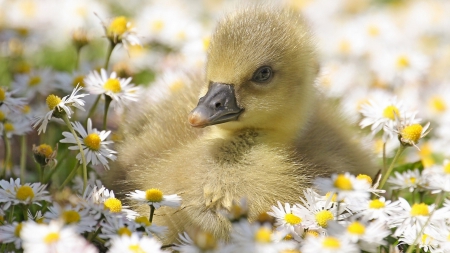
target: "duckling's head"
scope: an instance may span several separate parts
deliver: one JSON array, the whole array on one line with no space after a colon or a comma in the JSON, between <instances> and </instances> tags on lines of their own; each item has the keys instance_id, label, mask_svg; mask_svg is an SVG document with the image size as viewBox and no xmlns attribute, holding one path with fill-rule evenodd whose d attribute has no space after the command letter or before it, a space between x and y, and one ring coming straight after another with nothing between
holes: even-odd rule
<instances>
[{"instance_id":1,"label":"duckling's head","mask_svg":"<svg viewBox=\"0 0 450 253\"><path fill-rule=\"evenodd\" d=\"M311 100L314 94L313 81L316 72L315 67L314 49L307 28L298 14L292 11L281 9L275 10L262 7L252 7L235 12L228 16L219 23L212 37L208 54L206 70L207 82L202 92L198 105L189 116L189 121L192 126L199 127L214 125L218 130L233 131L248 128L262 129L282 133L299 130L307 119L312 104Z\"/></svg>"}]
</instances>

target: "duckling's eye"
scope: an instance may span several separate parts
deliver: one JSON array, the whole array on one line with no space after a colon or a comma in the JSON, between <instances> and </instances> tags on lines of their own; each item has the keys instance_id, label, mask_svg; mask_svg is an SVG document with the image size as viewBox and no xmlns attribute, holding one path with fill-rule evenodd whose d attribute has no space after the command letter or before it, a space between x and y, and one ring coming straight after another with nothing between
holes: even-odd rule
<instances>
[{"instance_id":1,"label":"duckling's eye","mask_svg":"<svg viewBox=\"0 0 450 253\"><path fill-rule=\"evenodd\" d=\"M253 73L252 81L258 82L259 83L263 83L268 82L271 78L273 74L271 67L267 66L263 66L256 70L254 74Z\"/></svg>"}]
</instances>

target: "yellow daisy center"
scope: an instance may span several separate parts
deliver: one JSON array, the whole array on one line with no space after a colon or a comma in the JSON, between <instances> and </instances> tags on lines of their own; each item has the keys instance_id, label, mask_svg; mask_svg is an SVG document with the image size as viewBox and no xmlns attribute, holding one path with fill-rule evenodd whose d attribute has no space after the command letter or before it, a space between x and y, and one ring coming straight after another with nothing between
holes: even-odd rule
<instances>
[{"instance_id":1,"label":"yellow daisy center","mask_svg":"<svg viewBox=\"0 0 450 253\"><path fill-rule=\"evenodd\" d=\"M321 227L326 228L329 220L333 220L334 218L334 217L331 211L327 210L323 210L315 214L315 218L317 222Z\"/></svg>"},{"instance_id":2,"label":"yellow daisy center","mask_svg":"<svg viewBox=\"0 0 450 253\"><path fill-rule=\"evenodd\" d=\"M105 208L107 208L113 213L117 213L122 211L122 206L121 201L116 198L108 198L104 203Z\"/></svg>"},{"instance_id":3,"label":"yellow daisy center","mask_svg":"<svg viewBox=\"0 0 450 253\"><path fill-rule=\"evenodd\" d=\"M324 248L333 249L339 249L341 245L340 241L337 238L333 237L327 237L323 240L322 245Z\"/></svg>"},{"instance_id":4,"label":"yellow daisy center","mask_svg":"<svg viewBox=\"0 0 450 253\"><path fill-rule=\"evenodd\" d=\"M53 151L51 146L46 144L40 144L36 149L36 153L45 157L48 158L53 154Z\"/></svg>"},{"instance_id":5,"label":"yellow daisy center","mask_svg":"<svg viewBox=\"0 0 450 253\"><path fill-rule=\"evenodd\" d=\"M72 224L77 223L79 222L81 218L79 213L77 211L71 210L66 210L68 211L63 211L62 216L62 218L66 224Z\"/></svg>"},{"instance_id":6,"label":"yellow daisy center","mask_svg":"<svg viewBox=\"0 0 450 253\"><path fill-rule=\"evenodd\" d=\"M207 51L209 47L210 43L210 38L208 37L206 37L202 39L202 43L204 51Z\"/></svg>"},{"instance_id":7,"label":"yellow daisy center","mask_svg":"<svg viewBox=\"0 0 450 253\"><path fill-rule=\"evenodd\" d=\"M396 63L397 67L401 69L408 68L406 67L410 66L410 62L409 58L405 55L402 55L398 57Z\"/></svg>"},{"instance_id":8,"label":"yellow daisy center","mask_svg":"<svg viewBox=\"0 0 450 253\"><path fill-rule=\"evenodd\" d=\"M135 218L135 222L141 224L145 226L151 226L151 223L147 217L143 216L140 216Z\"/></svg>"},{"instance_id":9,"label":"yellow daisy center","mask_svg":"<svg viewBox=\"0 0 450 253\"><path fill-rule=\"evenodd\" d=\"M162 30L164 27L165 26L164 21L160 20L155 20L151 25L152 31L158 32Z\"/></svg>"},{"instance_id":10,"label":"yellow daisy center","mask_svg":"<svg viewBox=\"0 0 450 253\"><path fill-rule=\"evenodd\" d=\"M127 30L127 25L128 21L127 21L126 17L122 16L118 16L120 17L116 17L111 23L109 27L109 31L114 34L119 36L126 32Z\"/></svg>"},{"instance_id":11,"label":"yellow daisy center","mask_svg":"<svg viewBox=\"0 0 450 253\"><path fill-rule=\"evenodd\" d=\"M6 132L10 132L14 131L15 128L13 124L8 122L9 123L5 123L4 125L4 129Z\"/></svg>"},{"instance_id":12,"label":"yellow daisy center","mask_svg":"<svg viewBox=\"0 0 450 253\"><path fill-rule=\"evenodd\" d=\"M51 244L59 240L60 236L59 237L59 233L55 232L50 232L52 233L47 234L44 239L44 242L47 244Z\"/></svg>"},{"instance_id":13,"label":"yellow daisy center","mask_svg":"<svg viewBox=\"0 0 450 253\"><path fill-rule=\"evenodd\" d=\"M40 82L41 84L41 77L37 76L33 76L35 77L31 77L29 80L28 85L31 86L35 86L39 84Z\"/></svg>"},{"instance_id":14,"label":"yellow daisy center","mask_svg":"<svg viewBox=\"0 0 450 253\"><path fill-rule=\"evenodd\" d=\"M374 25L370 25L368 28L368 32L370 36L375 37L379 35L380 31L378 27Z\"/></svg>"},{"instance_id":15,"label":"yellow daisy center","mask_svg":"<svg viewBox=\"0 0 450 253\"><path fill-rule=\"evenodd\" d=\"M29 105L25 105L24 107L23 105L22 111L24 114L28 114L29 113L31 109Z\"/></svg>"},{"instance_id":16,"label":"yellow daisy center","mask_svg":"<svg viewBox=\"0 0 450 253\"><path fill-rule=\"evenodd\" d=\"M75 87L78 85L82 87L85 87L84 78L85 77L81 75L79 76L74 77L72 82L72 86Z\"/></svg>"},{"instance_id":17,"label":"yellow daisy center","mask_svg":"<svg viewBox=\"0 0 450 253\"><path fill-rule=\"evenodd\" d=\"M372 180L370 176L363 174L359 174L356 178L359 180L364 180L370 185L372 185Z\"/></svg>"},{"instance_id":18,"label":"yellow daisy center","mask_svg":"<svg viewBox=\"0 0 450 253\"><path fill-rule=\"evenodd\" d=\"M438 112L442 112L446 111L447 105L446 107L446 103L442 97L438 96L434 96L430 101L430 104L433 109Z\"/></svg>"},{"instance_id":19,"label":"yellow daisy center","mask_svg":"<svg viewBox=\"0 0 450 253\"><path fill-rule=\"evenodd\" d=\"M3 121L6 117L6 116L4 112L0 110L0 121Z\"/></svg>"},{"instance_id":20,"label":"yellow daisy center","mask_svg":"<svg viewBox=\"0 0 450 253\"><path fill-rule=\"evenodd\" d=\"M6 93L4 89L0 87L0 102L3 102L4 101L6 97Z\"/></svg>"},{"instance_id":21,"label":"yellow daisy center","mask_svg":"<svg viewBox=\"0 0 450 253\"><path fill-rule=\"evenodd\" d=\"M145 198L150 202L161 202L163 199L163 195L162 191L158 189L153 188L148 190L145 193Z\"/></svg>"},{"instance_id":22,"label":"yellow daisy center","mask_svg":"<svg viewBox=\"0 0 450 253\"><path fill-rule=\"evenodd\" d=\"M346 54L350 52L351 50L351 43L347 40L342 40L341 42L340 40L339 47L339 51L342 53Z\"/></svg>"},{"instance_id":23,"label":"yellow daisy center","mask_svg":"<svg viewBox=\"0 0 450 253\"><path fill-rule=\"evenodd\" d=\"M103 86L104 89L108 91L110 91L114 93L117 93L121 91L121 85L119 80L111 78L107 80Z\"/></svg>"},{"instance_id":24,"label":"yellow daisy center","mask_svg":"<svg viewBox=\"0 0 450 253\"><path fill-rule=\"evenodd\" d=\"M419 204L417 203L412 206L410 213L413 216L428 216L429 214L429 210L428 205L424 204L426 203L421 203Z\"/></svg>"},{"instance_id":25,"label":"yellow daisy center","mask_svg":"<svg viewBox=\"0 0 450 253\"><path fill-rule=\"evenodd\" d=\"M341 190L352 190L353 187L352 186L351 180L349 178L342 174L339 174L335 180L333 186Z\"/></svg>"},{"instance_id":26,"label":"yellow daisy center","mask_svg":"<svg viewBox=\"0 0 450 253\"><path fill-rule=\"evenodd\" d=\"M400 117L399 109L396 106L392 105L388 105L383 111L383 117L387 118L391 120L395 120L395 116Z\"/></svg>"},{"instance_id":27,"label":"yellow daisy center","mask_svg":"<svg viewBox=\"0 0 450 253\"><path fill-rule=\"evenodd\" d=\"M97 151L100 149L101 138L100 137L97 133L92 133L90 134L83 139L84 143L88 148L92 150Z\"/></svg>"},{"instance_id":28,"label":"yellow daisy center","mask_svg":"<svg viewBox=\"0 0 450 253\"><path fill-rule=\"evenodd\" d=\"M121 227L123 228L120 228L117 230L117 234L121 236L125 235L130 236L131 236L132 232L126 227Z\"/></svg>"},{"instance_id":29,"label":"yellow daisy center","mask_svg":"<svg viewBox=\"0 0 450 253\"><path fill-rule=\"evenodd\" d=\"M46 102L48 107L50 110L54 110L55 107L62 101L61 98L55 95L52 94L50 95L46 98Z\"/></svg>"},{"instance_id":30,"label":"yellow daisy center","mask_svg":"<svg viewBox=\"0 0 450 253\"><path fill-rule=\"evenodd\" d=\"M351 234L359 235L363 235L365 232L365 226L359 222L355 221L348 226L347 231Z\"/></svg>"},{"instance_id":31,"label":"yellow daisy center","mask_svg":"<svg viewBox=\"0 0 450 253\"><path fill-rule=\"evenodd\" d=\"M332 203L333 202L336 202L337 198L337 194L336 193L328 192L328 194L327 192L325 196L327 200L328 199L329 199L331 195L332 194L333 194L331 198Z\"/></svg>"},{"instance_id":32,"label":"yellow daisy center","mask_svg":"<svg viewBox=\"0 0 450 253\"><path fill-rule=\"evenodd\" d=\"M401 132L402 139L405 141L416 143L418 142L418 141L421 137L423 128L422 127L420 124L414 124L404 128Z\"/></svg>"},{"instance_id":33,"label":"yellow daisy center","mask_svg":"<svg viewBox=\"0 0 450 253\"><path fill-rule=\"evenodd\" d=\"M271 230L265 227L261 227L255 234L255 241L263 243L267 243L271 242L271 237L272 233Z\"/></svg>"},{"instance_id":34,"label":"yellow daisy center","mask_svg":"<svg viewBox=\"0 0 450 253\"><path fill-rule=\"evenodd\" d=\"M446 164L445 163L443 170L444 168L444 172L447 174L450 174L450 162Z\"/></svg>"},{"instance_id":35,"label":"yellow daisy center","mask_svg":"<svg viewBox=\"0 0 450 253\"><path fill-rule=\"evenodd\" d=\"M312 230L307 230L309 231L305 232L305 237L308 236L318 237L319 235L320 234L316 231Z\"/></svg>"},{"instance_id":36,"label":"yellow daisy center","mask_svg":"<svg viewBox=\"0 0 450 253\"><path fill-rule=\"evenodd\" d=\"M20 223L15 227L14 232L14 236L19 238L20 236L20 235L22 228L23 224L21 223Z\"/></svg>"},{"instance_id":37,"label":"yellow daisy center","mask_svg":"<svg viewBox=\"0 0 450 253\"><path fill-rule=\"evenodd\" d=\"M23 185L18 188L16 194L16 198L19 200L24 201L28 199L30 199L30 200L34 198L34 193L33 189L29 186L27 185Z\"/></svg>"},{"instance_id":38,"label":"yellow daisy center","mask_svg":"<svg viewBox=\"0 0 450 253\"><path fill-rule=\"evenodd\" d=\"M139 245L135 244L133 245L129 245L129 247L128 247L130 251L132 251L134 253L145 253L145 252Z\"/></svg>"},{"instance_id":39,"label":"yellow daisy center","mask_svg":"<svg viewBox=\"0 0 450 253\"><path fill-rule=\"evenodd\" d=\"M430 238L430 240L433 239L426 234L423 234L421 238L422 244L426 244L428 238Z\"/></svg>"},{"instance_id":40,"label":"yellow daisy center","mask_svg":"<svg viewBox=\"0 0 450 253\"><path fill-rule=\"evenodd\" d=\"M378 199L374 199L369 202L369 208L374 209L380 209L384 207L385 207L385 203L381 201Z\"/></svg>"},{"instance_id":41,"label":"yellow daisy center","mask_svg":"<svg viewBox=\"0 0 450 253\"><path fill-rule=\"evenodd\" d=\"M406 183L408 183L415 184L416 182L416 178L414 177L410 177L412 178L406 179Z\"/></svg>"},{"instance_id":42,"label":"yellow daisy center","mask_svg":"<svg viewBox=\"0 0 450 253\"><path fill-rule=\"evenodd\" d=\"M284 218L286 222L290 224L291 225L296 225L302 222L302 219L299 217L291 213L287 214L286 214Z\"/></svg>"}]
</instances>

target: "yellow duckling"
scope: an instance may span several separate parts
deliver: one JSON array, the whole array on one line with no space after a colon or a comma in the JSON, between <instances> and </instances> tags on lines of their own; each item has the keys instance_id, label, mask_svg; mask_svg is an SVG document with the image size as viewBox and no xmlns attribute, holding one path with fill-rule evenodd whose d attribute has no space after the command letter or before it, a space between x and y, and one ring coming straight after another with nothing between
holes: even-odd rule
<instances>
[{"instance_id":1,"label":"yellow duckling","mask_svg":"<svg viewBox=\"0 0 450 253\"><path fill-rule=\"evenodd\" d=\"M183 199L181 209L161 208L156 211L155 222L170 227L165 242L173 242L179 232L195 227L211 233L218 238L227 238L231 225L223 213L231 208L233 202L247 197L249 205L249 219L255 219L260 213L268 211L276 202L297 203L304 190L316 176L326 176L333 172L347 171L373 175L376 171L369 156L354 142L345 124L314 88L313 84L317 70L314 46L306 26L297 13L285 9L271 10L258 6L237 11L229 15L219 23L212 37L208 54L205 78L186 80L185 88L160 102L146 105L145 113L130 118L123 129L124 140L118 147L119 157L114 178L109 180L112 187L126 192L140 189L158 188L166 194L179 194Z\"/></svg>"}]
</instances>

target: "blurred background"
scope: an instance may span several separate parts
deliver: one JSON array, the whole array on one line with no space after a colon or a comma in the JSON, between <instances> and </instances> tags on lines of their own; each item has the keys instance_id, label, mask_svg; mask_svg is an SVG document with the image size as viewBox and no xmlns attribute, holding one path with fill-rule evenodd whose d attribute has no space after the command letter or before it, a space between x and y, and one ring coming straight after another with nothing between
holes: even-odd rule
<instances>
[{"instance_id":1,"label":"blurred background","mask_svg":"<svg viewBox=\"0 0 450 253\"><path fill-rule=\"evenodd\" d=\"M190 72L203 71L210 36L217 20L233 8L257 1L193 0L189 1L175 0L154 1L132 0L0 0L0 85L12 88L25 84L29 87L19 95L27 97L32 113L40 114L46 109L45 98L50 92L58 92L64 96L91 71L103 67L109 42L105 37L105 27L114 17L123 16L129 20L142 45L119 46L114 49L110 62L110 71L116 71L121 77L131 77L134 84L149 88L148 103L163 99L165 94L176 91L183 85L183 75ZM413 110L418 111L418 115L425 122L431 121L433 131L429 138L420 144L421 151L412 150L408 159L412 161L420 159L426 167L445 157L450 157L450 9L450 1L437 0L281 0L272 3L296 9L304 15L315 37L320 63L320 70L316 85L326 95L340 104L343 112L357 126L361 118L360 107L369 101L381 101L396 98ZM381 153L383 142L379 136L372 137L367 133L367 139L362 140L373 147L374 152ZM120 123L120 110L110 117L110 128L115 129ZM52 136L51 132L45 136L46 143L57 143L61 136ZM33 143L43 142L43 136L38 137L33 129L35 137L28 141ZM387 146L388 154L395 149L398 142L393 142ZM88 109L94 99L86 97Z\"/></svg>"}]
</instances>

